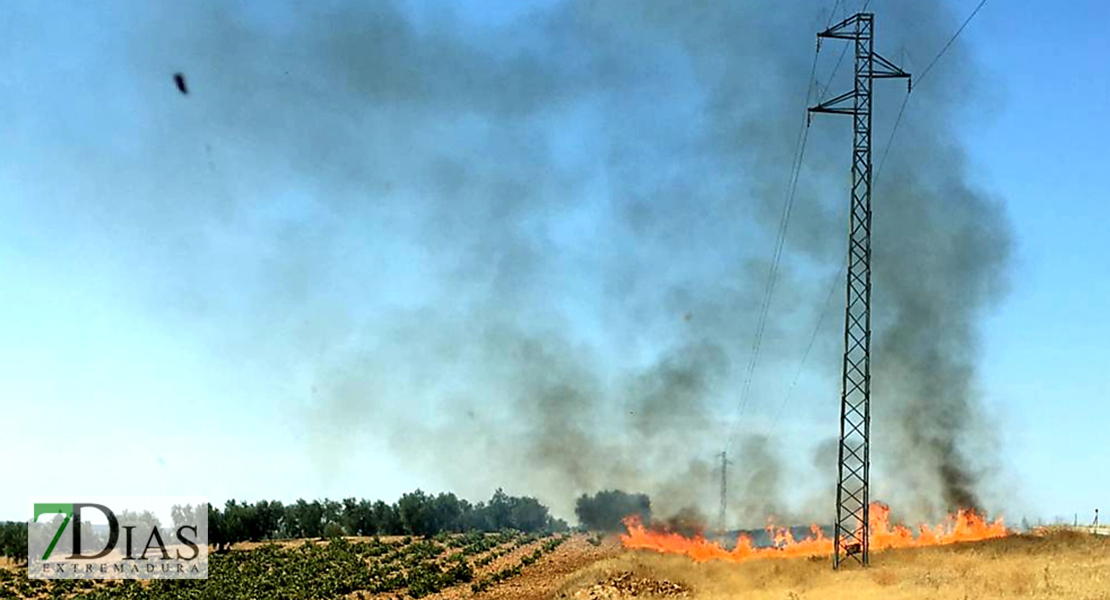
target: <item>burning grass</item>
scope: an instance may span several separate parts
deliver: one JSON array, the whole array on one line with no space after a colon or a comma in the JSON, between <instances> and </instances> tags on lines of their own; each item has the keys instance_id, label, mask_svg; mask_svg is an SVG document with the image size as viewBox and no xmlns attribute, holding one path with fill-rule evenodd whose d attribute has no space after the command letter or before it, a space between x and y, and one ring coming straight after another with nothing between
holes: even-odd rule
<instances>
[{"instance_id":1,"label":"burning grass","mask_svg":"<svg viewBox=\"0 0 1110 600\"><path fill-rule=\"evenodd\" d=\"M625 548L653 550L662 553L683 554L697 561L721 560L731 562L739 562L764 558L786 558L827 555L832 553L834 543L815 525L811 526L811 537L796 540L788 528L768 527L768 533L773 543L772 547L756 548L749 537L741 535L734 548L730 550L701 536L686 537L678 533L655 531L644 526L636 516L625 520L628 531L620 537ZM992 522L970 511L961 511L935 526L919 525L916 532L905 526L890 524L890 508L880 503L873 503L870 508L870 542L872 551L901 548L924 547L1004 537L1009 534L1001 518Z\"/></svg>"},{"instance_id":2,"label":"burning grass","mask_svg":"<svg viewBox=\"0 0 1110 600\"><path fill-rule=\"evenodd\" d=\"M894 549L873 554L871 567L864 569L856 567L833 572L829 555L781 560L750 560L738 564L724 561L695 562L686 556L635 551L596 564L578 574L562 589L567 597L574 597L575 592L611 578L614 573L632 573L636 578L675 582L696 599L743 598L747 600L848 600L911 599L962 600L970 598L999 598L1032 597L1084 600L1110 600L1110 538L1069 532L1056 532L1044 536L1012 535L996 539L929 547Z\"/></svg>"}]
</instances>

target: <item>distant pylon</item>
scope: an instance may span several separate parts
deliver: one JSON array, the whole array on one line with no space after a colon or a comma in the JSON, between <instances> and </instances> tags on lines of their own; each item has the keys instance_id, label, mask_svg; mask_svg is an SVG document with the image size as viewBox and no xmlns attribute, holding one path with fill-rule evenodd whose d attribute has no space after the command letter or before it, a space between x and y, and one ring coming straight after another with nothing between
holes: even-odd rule
<instances>
[{"instance_id":1,"label":"distant pylon","mask_svg":"<svg viewBox=\"0 0 1110 600\"><path fill-rule=\"evenodd\" d=\"M870 375L871 227L872 223L871 200L872 167L871 146L872 84L875 78L910 78L908 74L874 52L873 13L859 13L818 34L818 45L822 38L855 40L854 89L809 109L811 113L853 114L854 120L851 208L849 217L848 258L842 387L833 568L839 568L842 553L864 565L869 563L869 491Z\"/></svg>"},{"instance_id":2,"label":"distant pylon","mask_svg":"<svg viewBox=\"0 0 1110 600\"><path fill-rule=\"evenodd\" d=\"M720 470L720 505L718 523L719 531L723 534L727 532L727 466L732 463L727 458L727 451L723 451L717 456L721 459Z\"/></svg>"}]
</instances>

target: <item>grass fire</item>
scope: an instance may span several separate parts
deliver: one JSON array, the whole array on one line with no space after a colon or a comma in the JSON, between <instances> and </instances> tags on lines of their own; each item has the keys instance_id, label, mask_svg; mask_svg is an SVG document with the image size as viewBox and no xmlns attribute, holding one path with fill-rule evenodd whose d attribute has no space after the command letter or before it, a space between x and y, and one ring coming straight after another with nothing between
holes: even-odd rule
<instances>
[{"instance_id":1,"label":"grass fire","mask_svg":"<svg viewBox=\"0 0 1110 600\"><path fill-rule=\"evenodd\" d=\"M827 556L833 553L833 540L827 537L818 525L811 525L811 537L796 539L790 529L768 525L767 533L772 545L760 548L754 546L750 537L741 534L732 549L727 549L717 542L709 541L703 536L685 537L680 534L654 530L643 525L638 516L631 516L625 522L628 531L619 537L625 548L653 550L662 553L683 554L697 561L719 560L733 562L763 559ZM1007 536L1011 533L1006 527L1002 518L990 521L970 510L960 510L936 526L920 525L915 529L890 523L890 508L880 503L872 503L870 507L870 546L872 550L924 547L985 540Z\"/></svg>"},{"instance_id":2,"label":"grass fire","mask_svg":"<svg viewBox=\"0 0 1110 600\"><path fill-rule=\"evenodd\" d=\"M1110 135L1105 69L1110 2L1027 3L980 0L243 0L54 2L0 1L0 441L0 600L607 600L633 598L811 600L1110 599L1110 531L1097 511L1108 502L1106 339L1110 338L1105 141Z\"/></svg>"}]
</instances>

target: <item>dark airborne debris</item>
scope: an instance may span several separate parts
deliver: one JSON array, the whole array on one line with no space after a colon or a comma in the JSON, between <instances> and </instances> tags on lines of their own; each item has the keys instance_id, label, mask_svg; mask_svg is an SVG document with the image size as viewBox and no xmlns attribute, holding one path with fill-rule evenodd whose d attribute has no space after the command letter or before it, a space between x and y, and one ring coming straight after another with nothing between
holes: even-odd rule
<instances>
[{"instance_id":1,"label":"dark airborne debris","mask_svg":"<svg viewBox=\"0 0 1110 600\"><path fill-rule=\"evenodd\" d=\"M176 85L178 89L183 95L187 95L188 92L183 73L175 73L173 77Z\"/></svg>"}]
</instances>

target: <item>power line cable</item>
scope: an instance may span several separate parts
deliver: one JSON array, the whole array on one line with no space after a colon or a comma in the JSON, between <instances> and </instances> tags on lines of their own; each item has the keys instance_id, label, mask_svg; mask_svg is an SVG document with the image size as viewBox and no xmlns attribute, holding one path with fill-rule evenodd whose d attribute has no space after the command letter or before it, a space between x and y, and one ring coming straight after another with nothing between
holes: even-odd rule
<instances>
[{"instance_id":1,"label":"power line cable","mask_svg":"<svg viewBox=\"0 0 1110 600\"><path fill-rule=\"evenodd\" d=\"M841 65L846 54L847 50L850 46L849 44L844 44L838 59L833 70L819 96L819 103L824 102L827 98L827 93L835 76Z\"/></svg>"},{"instance_id":2,"label":"power line cable","mask_svg":"<svg viewBox=\"0 0 1110 600\"><path fill-rule=\"evenodd\" d=\"M729 435L725 448L726 453L730 448L736 432L735 426L742 420L750 398L750 391L759 357L773 290L776 283L790 217L800 177L800 173L808 139L808 115L800 130L794 160L792 164L788 195L780 222L779 231L776 238L775 249L769 274L767 288L761 306L756 335L746 371L738 408L735 412L733 430ZM816 77L816 70L819 53L819 48L815 53L808 84L805 105L808 107L814 85L819 89L818 98L823 99L831 85L847 52L848 45L845 44L832 71L822 87ZM830 26L837 7L841 5L841 0L837 0L828 22ZM866 0L860 11L866 8L871 0ZM842 5L847 9L847 2Z\"/></svg>"},{"instance_id":3,"label":"power line cable","mask_svg":"<svg viewBox=\"0 0 1110 600\"><path fill-rule=\"evenodd\" d=\"M834 293L837 288L836 283L844 279L845 269L843 265L831 280L827 290L823 307L815 327L810 337L797 370L779 405L778 409L767 432L767 437L773 434L788 404L799 381L805 365L828 313Z\"/></svg>"},{"instance_id":4,"label":"power line cable","mask_svg":"<svg viewBox=\"0 0 1110 600\"><path fill-rule=\"evenodd\" d=\"M808 119L803 119L795 146L795 155L792 163L787 195L780 220L775 245L775 249L769 271L764 295L760 308L760 314L740 396L738 400L738 406L734 413L733 425L738 424L746 411L755 370L758 362L771 299L777 279L781 258L798 183L799 175L808 139ZM815 51L814 58L806 88L805 106L808 106L813 93L819 51ZM725 451L727 452L731 447L736 428L727 437Z\"/></svg>"},{"instance_id":5,"label":"power line cable","mask_svg":"<svg viewBox=\"0 0 1110 600\"><path fill-rule=\"evenodd\" d=\"M837 9L839 8L842 0L837 0L829 14L829 19L828 17L826 28L827 29L831 26L836 14Z\"/></svg>"},{"instance_id":6,"label":"power line cable","mask_svg":"<svg viewBox=\"0 0 1110 600\"><path fill-rule=\"evenodd\" d=\"M987 0L981 0L974 10L968 16L957 30L948 40L917 78L917 84L919 87L924 77L928 74L985 4ZM893 141L904 115L911 93L907 91L885 147L875 174L876 179L883 169Z\"/></svg>"},{"instance_id":7,"label":"power line cable","mask_svg":"<svg viewBox=\"0 0 1110 600\"><path fill-rule=\"evenodd\" d=\"M780 402L779 408L768 430L768 436L774 431L795 389L808 358L831 305L831 299L836 287L836 282L843 279L847 264L841 266L838 275L830 281L824 304L813 332L810 337L794 377L783 398ZM938 61L985 4L987 0L982 0L918 77L918 84ZM878 179L880 175L899 125L903 119L910 95L908 91L901 105L889 138L885 146L879 165L874 174L874 180ZM866 0L860 12L866 9L872 0Z\"/></svg>"},{"instance_id":8,"label":"power line cable","mask_svg":"<svg viewBox=\"0 0 1110 600\"><path fill-rule=\"evenodd\" d=\"M918 84L919 84L957 38L985 4L987 0L981 0L980 2L955 33L947 42L940 51L918 77Z\"/></svg>"},{"instance_id":9,"label":"power line cable","mask_svg":"<svg viewBox=\"0 0 1110 600\"><path fill-rule=\"evenodd\" d=\"M878 174L882 172L884 166L898 128L903 118L911 93L908 90L904 97L890 135L886 143L878 166L875 172L874 180L878 178Z\"/></svg>"}]
</instances>

